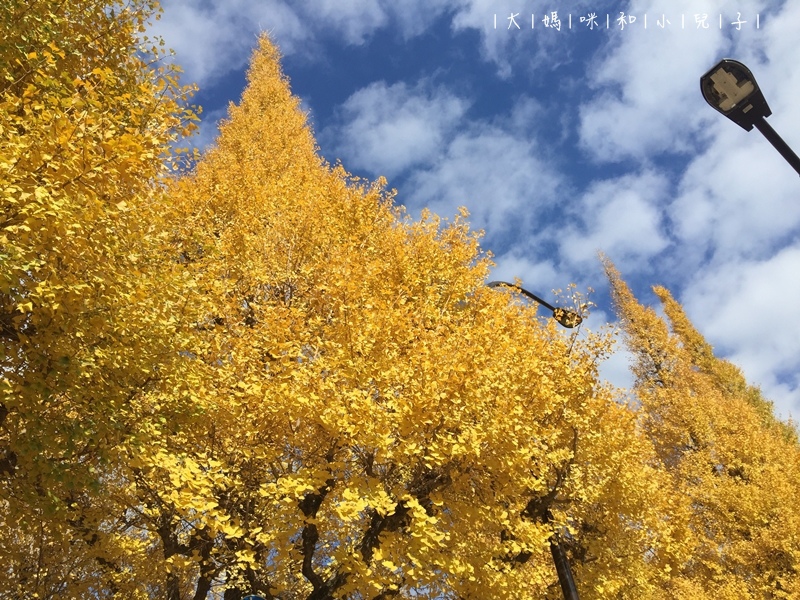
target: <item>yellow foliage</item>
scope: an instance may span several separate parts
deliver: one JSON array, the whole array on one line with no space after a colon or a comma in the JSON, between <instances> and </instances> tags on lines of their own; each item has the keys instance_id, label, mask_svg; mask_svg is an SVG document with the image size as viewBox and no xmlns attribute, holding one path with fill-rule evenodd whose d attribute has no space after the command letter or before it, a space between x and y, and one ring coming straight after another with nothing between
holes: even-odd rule
<instances>
[{"instance_id":1,"label":"yellow foliage","mask_svg":"<svg viewBox=\"0 0 800 600\"><path fill-rule=\"evenodd\" d=\"M103 466L118 459L122 442L136 446L138 436L171 412L185 413L183 401L152 411L147 395L159 389L175 390L183 370L178 326L185 300L185 277L164 254L157 221L163 199L159 189L170 145L191 124L192 114L183 107L184 94L169 69L151 69L146 61L158 59L137 37L155 8L150 1L68 0L64 2L8 0L0 6L0 284L0 374L0 501L3 517L0 556L3 567L3 593L13 597L85 596L100 585L136 597L145 589L130 570L131 556L150 553L147 543L131 535L117 536L125 515L113 496L124 486L123 472ZM118 565L116 572L101 565Z\"/></svg>"},{"instance_id":2,"label":"yellow foliage","mask_svg":"<svg viewBox=\"0 0 800 600\"><path fill-rule=\"evenodd\" d=\"M678 527L685 532L681 550L676 554L667 584L673 598L800 598L798 576L800 518L795 507L800 491L800 453L794 428L775 419L770 404L761 398L759 391L747 385L739 370L728 362L714 357L713 351L666 289L654 288L662 302L671 328L650 309L639 305L612 264L605 262L629 347L636 357L636 392L641 405L639 413L642 426L658 451L660 462L673 481L662 493L672 498L671 514L683 521Z\"/></svg>"},{"instance_id":3,"label":"yellow foliage","mask_svg":"<svg viewBox=\"0 0 800 600\"><path fill-rule=\"evenodd\" d=\"M714 359L672 300L664 296L677 338L653 312L640 308L618 277L612 278L639 360L636 407L598 381L597 363L613 345L609 334L566 335L509 292L484 286L491 263L462 211L450 221L427 213L416 222L396 207L384 181L364 182L321 160L311 132L280 68L278 51L265 36L258 42L241 102L231 107L214 146L172 180L168 146L192 119L173 74L148 68L135 38L153 7L149 1L113 4L80 0L59 3L13 1L3 6L2 61L11 66L4 76L0 109L0 185L3 201L0 330L4 344L0 398L0 556L9 596L208 598L247 590L273 598L554 598L560 595L549 545L557 538L566 550L582 596L594 598L787 597L796 594L797 516L780 508L797 489L797 444L732 368Z\"/></svg>"}]
</instances>

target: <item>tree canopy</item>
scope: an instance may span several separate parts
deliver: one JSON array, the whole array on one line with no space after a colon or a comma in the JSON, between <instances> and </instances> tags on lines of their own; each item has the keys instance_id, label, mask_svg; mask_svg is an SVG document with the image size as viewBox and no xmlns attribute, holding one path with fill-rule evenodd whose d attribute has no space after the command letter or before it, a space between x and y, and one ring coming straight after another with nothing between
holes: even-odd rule
<instances>
[{"instance_id":1,"label":"tree canopy","mask_svg":"<svg viewBox=\"0 0 800 600\"><path fill-rule=\"evenodd\" d=\"M712 349L690 322L678 302L663 287L654 287L669 322L657 316L654 310L638 303L612 264L606 260L606 268L630 350L634 353L635 390L642 429L656 450L660 467L671 476L671 486L662 493L672 496L676 506L669 516L681 518L682 540L686 547L667 589L671 598L800 598L797 567L800 556L800 515L795 507L800 488L800 457L795 426L775 419L771 403L763 399L759 390L747 384L737 366L714 356Z\"/></svg>"},{"instance_id":2,"label":"tree canopy","mask_svg":"<svg viewBox=\"0 0 800 600\"><path fill-rule=\"evenodd\" d=\"M672 327L635 300L610 262L606 264L630 349L637 358L635 403L600 379L597 365L613 349L612 333L565 333L513 291L485 287L492 263L462 212L449 221L427 213L415 221L396 206L383 180L367 183L324 161L268 37L259 39L241 101L231 106L215 143L187 169L179 169L171 148L196 119L172 70L158 66L162 51L139 39L157 6L148 1L9 1L1 9L0 183L3 207L0 236L0 334L3 344L0 385L0 576L6 597L238 599L251 592L273 600L562 597L549 547L557 539L569 558L581 595L590 598L800 598L797 577L800 519L792 505L799 487L797 437L731 364L716 358L667 291L658 289Z\"/></svg>"}]
</instances>

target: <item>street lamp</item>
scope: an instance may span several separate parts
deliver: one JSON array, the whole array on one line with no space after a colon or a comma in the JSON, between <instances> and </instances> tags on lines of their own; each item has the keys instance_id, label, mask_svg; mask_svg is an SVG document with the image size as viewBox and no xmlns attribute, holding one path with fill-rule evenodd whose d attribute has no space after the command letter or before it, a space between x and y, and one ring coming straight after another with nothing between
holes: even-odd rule
<instances>
[{"instance_id":1,"label":"street lamp","mask_svg":"<svg viewBox=\"0 0 800 600\"><path fill-rule=\"evenodd\" d=\"M567 556L557 534L553 533L549 540L551 552L562 592L565 600L579 600L578 594ZM566 328L572 328L582 323L582 318L578 313L561 308L556 308L537 296L518 285L501 281L494 281L487 284L488 287L496 287L503 286L515 288L525 296L540 304L553 312L553 318Z\"/></svg>"},{"instance_id":2,"label":"street lamp","mask_svg":"<svg viewBox=\"0 0 800 600\"><path fill-rule=\"evenodd\" d=\"M487 284L488 287L495 287L502 286L511 287L516 289L525 296L535 301L549 310L553 313L553 318L563 326L567 328L572 328L578 325L582 322L582 317L578 314L572 311L566 309L554 307L539 297L515 284L501 281L494 281Z\"/></svg>"},{"instance_id":3,"label":"street lamp","mask_svg":"<svg viewBox=\"0 0 800 600\"><path fill-rule=\"evenodd\" d=\"M747 131L751 131L754 125L800 175L800 159L786 143L764 119L772 113L751 71L743 63L730 59L723 59L700 78L700 83L702 95L709 105Z\"/></svg>"}]
</instances>

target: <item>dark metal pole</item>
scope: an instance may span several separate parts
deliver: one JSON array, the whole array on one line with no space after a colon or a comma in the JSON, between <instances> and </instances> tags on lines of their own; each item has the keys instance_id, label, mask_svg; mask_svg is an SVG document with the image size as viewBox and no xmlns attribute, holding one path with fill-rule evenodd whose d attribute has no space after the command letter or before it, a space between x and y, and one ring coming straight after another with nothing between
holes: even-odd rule
<instances>
[{"instance_id":1,"label":"dark metal pole","mask_svg":"<svg viewBox=\"0 0 800 600\"><path fill-rule=\"evenodd\" d=\"M555 533L550 539L550 547L563 595L565 600L579 600L577 589L572 575L570 566L565 553Z\"/></svg>"},{"instance_id":2,"label":"dark metal pole","mask_svg":"<svg viewBox=\"0 0 800 600\"><path fill-rule=\"evenodd\" d=\"M562 592L565 600L580 600L567 557L555 532L550 539L550 548ZM519 286L511 283L499 281L492 281L487 284L488 287L508 286L514 288L527 297L537 302L552 311L554 317L562 325L570 328L581 323L582 319L577 313L555 308L544 300ZM545 522L549 522L552 518L548 510L545 516Z\"/></svg>"},{"instance_id":3,"label":"dark metal pole","mask_svg":"<svg viewBox=\"0 0 800 600\"><path fill-rule=\"evenodd\" d=\"M769 124L763 116L754 121L754 125L775 148L783 157L795 170L800 175L800 158L795 153Z\"/></svg>"}]
</instances>

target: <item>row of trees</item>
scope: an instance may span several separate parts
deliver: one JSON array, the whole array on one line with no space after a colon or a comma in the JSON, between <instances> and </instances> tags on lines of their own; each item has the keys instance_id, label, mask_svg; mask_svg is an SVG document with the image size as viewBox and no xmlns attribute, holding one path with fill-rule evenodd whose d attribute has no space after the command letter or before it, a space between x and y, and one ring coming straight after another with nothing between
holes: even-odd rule
<instances>
[{"instance_id":1,"label":"row of trees","mask_svg":"<svg viewBox=\"0 0 800 600\"><path fill-rule=\"evenodd\" d=\"M449 223L429 214L413 221L394 205L382 181L370 185L323 161L268 39L260 39L240 105L232 106L216 143L188 171L170 150L196 119L173 72L160 65L160 49L143 45L140 36L157 7L148 0L7 0L0 9L0 227L0 598L239 598L251 591L269 599L512 598L560 597L548 541L557 534L568 553L581 594L589 598L800 598L800 515L793 504L800 493L800 455L794 428L773 418L771 406L730 364L717 358L666 290L658 289L669 324L636 301L610 262L605 263L627 341L637 360L632 400L598 380L597 364L613 348L613 334L566 337L528 306L484 285L491 263L461 215Z\"/></svg>"}]
</instances>

